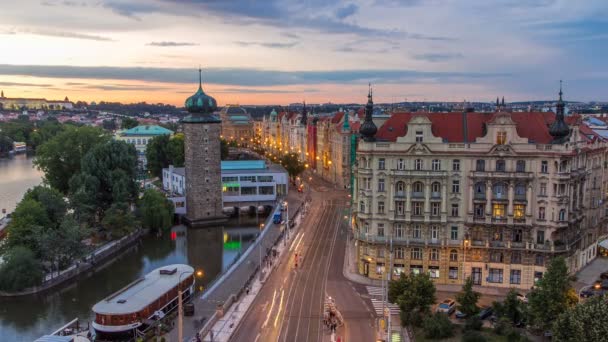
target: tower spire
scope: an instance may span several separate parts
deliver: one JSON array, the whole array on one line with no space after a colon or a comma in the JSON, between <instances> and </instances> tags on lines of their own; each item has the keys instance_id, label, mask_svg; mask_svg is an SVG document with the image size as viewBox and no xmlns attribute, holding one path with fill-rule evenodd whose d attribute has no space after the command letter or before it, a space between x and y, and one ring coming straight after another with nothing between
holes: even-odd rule
<instances>
[{"instance_id":1,"label":"tower spire","mask_svg":"<svg viewBox=\"0 0 608 342\"><path fill-rule=\"evenodd\" d=\"M365 107L365 118L363 123L360 129L360 133L365 141L372 142L370 141L375 141L375 135L377 132L377 128L372 119L373 113L373 97L372 99L373 93L371 83L369 84L368 101Z\"/></svg>"},{"instance_id":2,"label":"tower spire","mask_svg":"<svg viewBox=\"0 0 608 342\"><path fill-rule=\"evenodd\" d=\"M202 89L202 70L199 64L199 70L198 68L199 74L199 89Z\"/></svg>"},{"instance_id":3,"label":"tower spire","mask_svg":"<svg viewBox=\"0 0 608 342\"><path fill-rule=\"evenodd\" d=\"M560 80L560 86L559 97L559 101L562 101L562 94L563 96L562 87L562 80Z\"/></svg>"}]
</instances>

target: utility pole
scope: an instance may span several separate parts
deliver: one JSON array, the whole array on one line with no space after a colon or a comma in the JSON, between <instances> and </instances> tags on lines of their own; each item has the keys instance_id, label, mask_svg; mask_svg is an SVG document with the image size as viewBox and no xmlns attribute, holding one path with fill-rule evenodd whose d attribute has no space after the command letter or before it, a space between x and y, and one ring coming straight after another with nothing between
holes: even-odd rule
<instances>
[{"instance_id":1,"label":"utility pole","mask_svg":"<svg viewBox=\"0 0 608 342\"><path fill-rule=\"evenodd\" d=\"M387 276L387 307L388 305L388 283L391 279L392 275L393 262L392 257L393 259L393 242L392 235L391 233L390 243L390 247L389 254L390 252L389 261L390 263L389 268L389 272ZM391 341L391 317L390 308L388 308L388 314L387 335L387 341Z\"/></svg>"}]
</instances>

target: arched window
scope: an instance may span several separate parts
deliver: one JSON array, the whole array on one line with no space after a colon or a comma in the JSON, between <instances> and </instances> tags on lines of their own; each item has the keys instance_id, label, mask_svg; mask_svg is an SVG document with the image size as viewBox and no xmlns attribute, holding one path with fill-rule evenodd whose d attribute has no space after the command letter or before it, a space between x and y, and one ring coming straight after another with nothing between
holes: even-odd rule
<instances>
[{"instance_id":1,"label":"arched window","mask_svg":"<svg viewBox=\"0 0 608 342\"><path fill-rule=\"evenodd\" d=\"M441 184L438 182L433 182L431 185L432 192L435 193L439 193L441 190Z\"/></svg>"},{"instance_id":2,"label":"arched window","mask_svg":"<svg viewBox=\"0 0 608 342\"><path fill-rule=\"evenodd\" d=\"M395 189L397 193L401 192L402 194L405 190L405 183L401 181L398 181L396 184Z\"/></svg>"},{"instance_id":3,"label":"arched window","mask_svg":"<svg viewBox=\"0 0 608 342\"><path fill-rule=\"evenodd\" d=\"M474 196L475 198L484 199L486 195L486 186L485 182L477 182L479 183L475 183L474 190L475 192Z\"/></svg>"},{"instance_id":4,"label":"arched window","mask_svg":"<svg viewBox=\"0 0 608 342\"><path fill-rule=\"evenodd\" d=\"M451 251L450 249L450 261L458 261L458 251L456 249L452 249Z\"/></svg>"},{"instance_id":5,"label":"arched window","mask_svg":"<svg viewBox=\"0 0 608 342\"><path fill-rule=\"evenodd\" d=\"M514 189L515 195L516 198L521 199L525 199L526 195L526 185L523 183L520 183L516 184Z\"/></svg>"},{"instance_id":6,"label":"arched window","mask_svg":"<svg viewBox=\"0 0 608 342\"><path fill-rule=\"evenodd\" d=\"M412 187L414 193L420 193L420 195L422 194L424 186L422 182L415 182Z\"/></svg>"},{"instance_id":7,"label":"arched window","mask_svg":"<svg viewBox=\"0 0 608 342\"><path fill-rule=\"evenodd\" d=\"M565 209L561 209L559 212L559 221L565 221L566 219L566 211Z\"/></svg>"},{"instance_id":8,"label":"arched window","mask_svg":"<svg viewBox=\"0 0 608 342\"><path fill-rule=\"evenodd\" d=\"M506 199L507 197L507 187L505 183L500 182L493 185L493 195L495 199Z\"/></svg>"}]
</instances>

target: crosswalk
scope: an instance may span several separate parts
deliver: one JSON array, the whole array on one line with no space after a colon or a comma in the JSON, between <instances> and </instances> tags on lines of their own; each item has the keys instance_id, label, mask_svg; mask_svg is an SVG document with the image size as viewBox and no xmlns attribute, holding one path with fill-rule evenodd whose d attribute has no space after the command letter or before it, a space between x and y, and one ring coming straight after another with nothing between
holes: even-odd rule
<instances>
[{"instance_id":1,"label":"crosswalk","mask_svg":"<svg viewBox=\"0 0 608 342\"><path fill-rule=\"evenodd\" d=\"M372 286L366 286L366 289L368 293L370 296L382 298L383 296L383 291L382 287Z\"/></svg>"},{"instance_id":2,"label":"crosswalk","mask_svg":"<svg viewBox=\"0 0 608 342\"><path fill-rule=\"evenodd\" d=\"M374 310L378 316L382 316L384 314L382 313L383 307L383 302L380 300L372 297L371 302L374 309ZM399 307L395 304L389 303L388 305L391 315L398 315L399 313Z\"/></svg>"}]
</instances>

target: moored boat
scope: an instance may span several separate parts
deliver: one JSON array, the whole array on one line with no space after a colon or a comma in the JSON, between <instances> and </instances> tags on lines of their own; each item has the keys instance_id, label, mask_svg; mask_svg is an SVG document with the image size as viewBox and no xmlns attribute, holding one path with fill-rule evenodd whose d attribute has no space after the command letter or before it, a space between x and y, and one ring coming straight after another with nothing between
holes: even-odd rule
<instances>
[{"instance_id":1,"label":"moored boat","mask_svg":"<svg viewBox=\"0 0 608 342\"><path fill-rule=\"evenodd\" d=\"M175 309L178 305L178 290L182 290L182 298L185 302L194 293L194 269L190 266L183 264L173 264L156 269L94 305L92 310L95 314L95 319L92 325L97 339L106 340L126 340L134 338L139 331L143 331L152 323Z\"/></svg>"}]
</instances>

